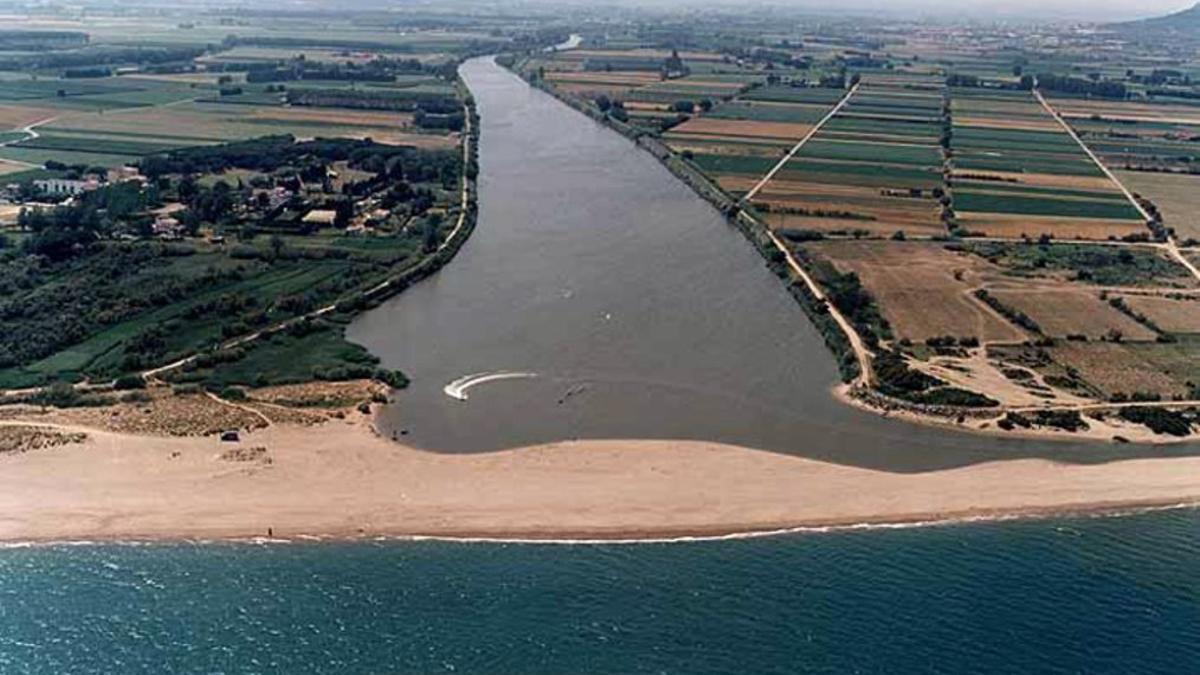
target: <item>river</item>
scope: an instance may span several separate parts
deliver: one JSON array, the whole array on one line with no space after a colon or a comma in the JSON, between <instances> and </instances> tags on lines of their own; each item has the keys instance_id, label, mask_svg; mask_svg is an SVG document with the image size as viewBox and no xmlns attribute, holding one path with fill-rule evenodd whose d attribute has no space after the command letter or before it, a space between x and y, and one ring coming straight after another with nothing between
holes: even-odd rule
<instances>
[{"instance_id":1,"label":"river","mask_svg":"<svg viewBox=\"0 0 1200 675\"><path fill-rule=\"evenodd\" d=\"M481 124L478 228L453 262L438 274L355 320L347 334L414 381L381 416L382 429L418 447L441 452L479 452L575 438L656 438L710 440L862 466L900 471L922 471L1002 458L1052 456L1068 461L1107 461L1118 457L1191 453L1195 447L1154 448L992 438L912 425L851 408L830 396L838 377L833 359L816 330L752 247L710 206L633 143L538 90L484 56L464 63L461 72L477 101Z\"/></svg>"}]
</instances>

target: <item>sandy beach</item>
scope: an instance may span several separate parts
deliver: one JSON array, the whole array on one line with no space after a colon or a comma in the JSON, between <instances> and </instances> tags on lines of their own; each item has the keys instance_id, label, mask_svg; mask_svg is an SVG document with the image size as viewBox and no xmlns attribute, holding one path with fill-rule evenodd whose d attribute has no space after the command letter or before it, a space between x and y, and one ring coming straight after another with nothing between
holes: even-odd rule
<instances>
[{"instance_id":1,"label":"sandy beach","mask_svg":"<svg viewBox=\"0 0 1200 675\"><path fill-rule=\"evenodd\" d=\"M368 416L357 415L315 426L282 423L242 434L240 443L224 443L212 436L167 437L122 433L58 423L44 427L87 435L87 440L0 455L0 540L241 538L267 535L268 527L276 537L409 535L457 537L623 539L725 534L862 523L895 523L1200 503L1200 458L1123 461L1086 467L1043 460L1015 460L919 474L885 473L712 443L667 441L577 441L478 455L444 455L412 449L375 435Z\"/></svg>"}]
</instances>

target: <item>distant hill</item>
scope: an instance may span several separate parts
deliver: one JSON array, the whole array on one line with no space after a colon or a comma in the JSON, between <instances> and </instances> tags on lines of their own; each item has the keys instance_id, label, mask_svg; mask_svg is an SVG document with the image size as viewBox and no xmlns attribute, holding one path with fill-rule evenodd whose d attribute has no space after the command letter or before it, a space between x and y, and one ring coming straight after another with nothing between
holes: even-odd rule
<instances>
[{"instance_id":1,"label":"distant hill","mask_svg":"<svg viewBox=\"0 0 1200 675\"><path fill-rule=\"evenodd\" d=\"M1200 2L1189 8L1166 15L1139 20L1111 24L1107 27L1117 31L1138 34L1168 34L1195 39L1200 39Z\"/></svg>"}]
</instances>

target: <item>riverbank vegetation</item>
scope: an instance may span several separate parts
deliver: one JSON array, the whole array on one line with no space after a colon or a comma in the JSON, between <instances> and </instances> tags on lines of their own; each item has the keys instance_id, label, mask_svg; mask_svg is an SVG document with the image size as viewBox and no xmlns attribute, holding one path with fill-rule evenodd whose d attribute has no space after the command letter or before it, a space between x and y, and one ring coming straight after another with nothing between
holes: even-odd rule
<instances>
[{"instance_id":1,"label":"riverbank vegetation","mask_svg":"<svg viewBox=\"0 0 1200 675\"><path fill-rule=\"evenodd\" d=\"M432 28L367 45L330 45L320 31L297 34L286 44L258 44L258 33L270 23L265 16L245 22L213 43L191 46L196 33L161 25L181 43L169 60L96 48L129 35L54 39L39 48L107 71L84 79L42 61L18 64L26 70L6 77L0 123L12 123L11 142L0 148L0 171L7 171L0 223L0 390L42 386L58 381L103 383L178 361L181 367L161 376L216 391L229 387L368 377L403 387L404 375L380 369L374 357L341 337L349 317L444 265L473 226L473 191L464 189L477 172L474 147L463 157L464 137L477 132L471 100L455 75L458 60L478 50L535 39L524 29L475 36ZM29 34L49 36L31 18ZM375 99L404 102L377 107Z\"/></svg>"}]
</instances>

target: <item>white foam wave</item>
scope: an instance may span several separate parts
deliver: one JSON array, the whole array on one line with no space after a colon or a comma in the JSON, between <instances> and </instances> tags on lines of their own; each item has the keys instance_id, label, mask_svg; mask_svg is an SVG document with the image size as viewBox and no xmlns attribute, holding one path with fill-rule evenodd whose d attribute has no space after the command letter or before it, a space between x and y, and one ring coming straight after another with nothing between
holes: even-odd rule
<instances>
[{"instance_id":1,"label":"white foam wave","mask_svg":"<svg viewBox=\"0 0 1200 675\"><path fill-rule=\"evenodd\" d=\"M517 371L492 371L494 372L477 373L464 376L457 379L446 385L443 390L446 395L457 400L464 401L468 399L467 391L472 387L489 382L512 379L529 379L537 377L537 373Z\"/></svg>"}]
</instances>

